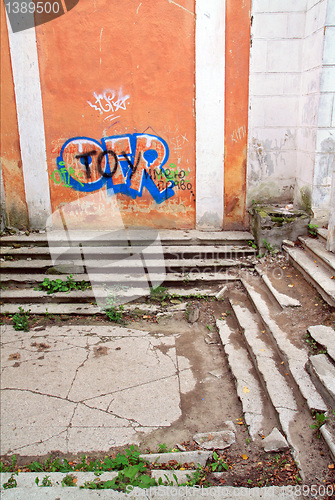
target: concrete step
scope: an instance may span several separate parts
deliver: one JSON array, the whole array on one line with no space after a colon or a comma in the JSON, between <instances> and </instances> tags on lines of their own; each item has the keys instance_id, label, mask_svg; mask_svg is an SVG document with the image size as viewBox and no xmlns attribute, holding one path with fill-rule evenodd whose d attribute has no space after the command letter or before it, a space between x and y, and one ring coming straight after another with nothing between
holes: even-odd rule
<instances>
[{"instance_id":1,"label":"concrete step","mask_svg":"<svg viewBox=\"0 0 335 500\"><path fill-rule=\"evenodd\" d=\"M326 228L317 228L317 232L320 239L322 241L325 243L327 242L328 234L328 229Z\"/></svg>"},{"instance_id":2,"label":"concrete step","mask_svg":"<svg viewBox=\"0 0 335 500\"><path fill-rule=\"evenodd\" d=\"M72 290L68 292L58 292L49 294L45 291L41 291L34 288L20 288L1 290L1 303L29 304L38 303L68 303L85 304L103 300L109 297L115 296L119 299L127 301L132 301L140 297L144 297L150 294L147 283L145 287L131 288L127 290L117 289L113 290L112 287L108 292L104 287L98 286L85 290ZM203 297L214 296L218 293L218 290L206 289L201 290L196 288L180 289L182 288L167 288L166 291L172 299L176 296L181 297L195 297L199 298Z\"/></svg>"},{"instance_id":3,"label":"concrete step","mask_svg":"<svg viewBox=\"0 0 335 500\"><path fill-rule=\"evenodd\" d=\"M273 344L281 358L284 362L306 402L310 410L323 411L327 411L327 406L318 392L305 368L308 358L308 353L307 349L299 349L293 344L286 333L278 325L272 317L271 312L272 307L261 284L255 279L251 279L247 280L243 279L242 282L255 310L261 319L265 330L273 341Z\"/></svg>"},{"instance_id":4,"label":"concrete step","mask_svg":"<svg viewBox=\"0 0 335 500\"><path fill-rule=\"evenodd\" d=\"M170 285L175 286L202 284L212 285L235 281L239 279L238 271L229 273L191 273L187 274L181 273L173 273L167 274L165 279L162 285L166 286ZM130 274L125 275L115 274L81 274L72 274L74 281L84 281L88 283L92 281L97 284L105 284L108 286L134 286L147 283L147 278L136 275L131 276ZM60 275L47 275L38 273L30 274L7 273L0 276L2 285L15 284L38 284L43 282L45 278L52 280L59 279ZM152 274L150 277L152 284L160 283L161 279L161 275Z\"/></svg>"},{"instance_id":5,"label":"concrete step","mask_svg":"<svg viewBox=\"0 0 335 500\"><path fill-rule=\"evenodd\" d=\"M332 277L332 273L320 265L316 264L312 258L308 256L304 250L297 248L291 248L283 246L284 251L288 254L290 261L302 274L307 281L314 286L322 297L330 306L335 307L335 281Z\"/></svg>"},{"instance_id":6,"label":"concrete step","mask_svg":"<svg viewBox=\"0 0 335 500\"><path fill-rule=\"evenodd\" d=\"M133 270L143 269L142 259L138 256L130 257L126 260L111 259L89 260L66 260L58 259L55 267L50 260L22 260L1 262L0 269L1 273L17 273L21 272L36 273L46 272L51 269L55 269L64 274L79 273L84 272L85 266L89 273L104 274L110 272L115 274L124 273L125 269L130 272ZM253 265L248 261L233 259L198 259L164 259L151 260L145 259L145 264L151 272L163 272L166 270L167 273L176 272L201 272L221 272L230 268L249 267Z\"/></svg>"},{"instance_id":7,"label":"concrete step","mask_svg":"<svg viewBox=\"0 0 335 500\"><path fill-rule=\"evenodd\" d=\"M73 303L69 304L65 303L32 303L22 304L7 303L1 306L1 314L14 314L18 312L18 307L22 305L25 311L29 309L31 314L46 315L46 316L50 314L57 315L63 314L66 315L86 315L91 316L97 314L104 314L99 307L94 305L88 304L83 304Z\"/></svg>"},{"instance_id":8,"label":"concrete step","mask_svg":"<svg viewBox=\"0 0 335 500\"><path fill-rule=\"evenodd\" d=\"M306 366L316 386L319 390L325 400L331 408L335 408L335 367L326 354L320 354L311 356Z\"/></svg>"},{"instance_id":9,"label":"concrete step","mask_svg":"<svg viewBox=\"0 0 335 500\"><path fill-rule=\"evenodd\" d=\"M256 371L244 343L241 333L235 328L230 327L225 320L217 319L216 323L219 330L219 335L225 352L227 356L229 365L234 378L238 397L241 402L245 421L248 427L249 434L253 440L260 440L261 435L270 433L273 427L277 425L276 419L273 413L273 409L263 394L263 389Z\"/></svg>"},{"instance_id":10,"label":"concrete step","mask_svg":"<svg viewBox=\"0 0 335 500\"><path fill-rule=\"evenodd\" d=\"M252 257L256 255L256 251L251 246L239 245L187 245L163 246L163 253L165 258L170 259L199 258L213 259L220 258ZM34 259L47 260L51 259L49 247L29 246L23 246L19 248L14 248L5 246L0 248L0 259L5 259L2 261L8 261L20 259ZM105 245L98 247L83 247L83 254L86 259L100 259L109 256L120 259L135 252L137 247ZM81 257L79 247L60 246L51 249L53 256L61 256L65 259L77 259ZM145 255L151 258L161 258L162 252L160 246L153 246L145 250ZM139 247L139 252L143 249Z\"/></svg>"},{"instance_id":11,"label":"concrete step","mask_svg":"<svg viewBox=\"0 0 335 500\"><path fill-rule=\"evenodd\" d=\"M311 326L307 329L312 338L317 342L326 349L328 354L332 359L335 363L335 330L331 327L326 326L322 325L314 325L316 326Z\"/></svg>"},{"instance_id":12,"label":"concrete step","mask_svg":"<svg viewBox=\"0 0 335 500\"><path fill-rule=\"evenodd\" d=\"M62 481L68 473L53 472L41 473L20 472L15 478L17 485L14 489L6 489L2 486L10 479L11 473L0 473L0 495L2 500L61 500L98 500L114 500L159 498L164 499L174 498L183 499L203 500L203 498L216 498L222 500L230 500L234 499L243 500L262 500L266 499L287 500L303 500L302 487L296 491L293 486L267 486L264 493L264 487L255 487L251 488L230 486L214 486L207 488L178 486L186 483L189 479L188 475L193 478L194 469L181 470L175 470L153 469L151 475L158 481L160 477L164 483L173 484L143 489L136 487L130 492L122 492L109 489L100 489L96 490L82 489L85 483L99 480L103 482L112 480L118 473L113 471L101 472L98 477L92 472L82 472L75 471L74 475L77 479L76 487L62 487ZM38 477L40 485L47 474L51 482L52 487L37 487L35 481Z\"/></svg>"},{"instance_id":13,"label":"concrete step","mask_svg":"<svg viewBox=\"0 0 335 500\"><path fill-rule=\"evenodd\" d=\"M236 294L230 301L234 314L243 333L243 337L255 367L262 381L267 395L277 413L281 427L285 434L288 441L294 449L298 449L291 434L290 429L298 415L298 406L284 369L277 355L274 351L267 338L263 333L262 327L256 314L247 305L242 296L240 300Z\"/></svg>"},{"instance_id":14,"label":"concrete step","mask_svg":"<svg viewBox=\"0 0 335 500\"><path fill-rule=\"evenodd\" d=\"M299 237L298 239L302 244L304 248L311 257L326 268L333 275L335 275L335 255L327 250L326 249L325 243L321 241L321 239L306 237Z\"/></svg>"},{"instance_id":15,"label":"concrete step","mask_svg":"<svg viewBox=\"0 0 335 500\"><path fill-rule=\"evenodd\" d=\"M254 241L253 235L246 231L232 231L204 232L196 230L160 230L158 232L163 245L213 245L217 244L222 245L241 245L248 246L248 241ZM136 244L136 241L143 245L144 230L125 230L116 232L108 231L104 233L100 231L78 232L71 231L70 234L72 242L82 243L90 240L90 244L96 246L106 245L113 238L113 245L119 244L127 246L129 237L132 244ZM33 233L28 236L19 234L17 235L5 236L1 238L1 246L11 246L14 244L24 246L48 246L48 242L54 245L59 246L68 244L65 231L53 231L48 233ZM156 231L148 229L148 239Z\"/></svg>"},{"instance_id":16,"label":"concrete step","mask_svg":"<svg viewBox=\"0 0 335 500\"><path fill-rule=\"evenodd\" d=\"M255 269L262 279L269 292L273 297L280 307L283 309L286 307L300 307L301 305L298 300L280 292L276 289L271 280L264 271L256 266Z\"/></svg>"}]
</instances>

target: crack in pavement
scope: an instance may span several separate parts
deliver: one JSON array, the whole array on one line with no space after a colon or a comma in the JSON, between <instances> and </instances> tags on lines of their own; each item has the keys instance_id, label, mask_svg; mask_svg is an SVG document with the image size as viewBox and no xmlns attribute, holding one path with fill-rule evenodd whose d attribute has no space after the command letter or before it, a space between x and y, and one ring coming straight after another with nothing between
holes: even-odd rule
<instances>
[{"instance_id":1,"label":"crack in pavement","mask_svg":"<svg viewBox=\"0 0 335 500\"><path fill-rule=\"evenodd\" d=\"M67 430L65 428L64 430L57 434L53 435L49 437L44 440L40 440L35 442L24 445L9 451L8 453L12 452L10 451L16 452L20 450L29 446L32 446L40 444L45 443L56 437L58 437L65 433L66 433Z\"/></svg>"},{"instance_id":2,"label":"crack in pavement","mask_svg":"<svg viewBox=\"0 0 335 500\"><path fill-rule=\"evenodd\" d=\"M66 429L66 444L67 450L69 453L69 431L72 426L72 421L74 417L76 411L80 403L77 403L77 405L75 405L72 415L70 418L70 421Z\"/></svg>"},{"instance_id":3,"label":"crack in pavement","mask_svg":"<svg viewBox=\"0 0 335 500\"><path fill-rule=\"evenodd\" d=\"M84 365L88 360L91 352L88 347L86 347L87 353L86 358L77 368L75 372L74 377L70 385L70 387L65 399L67 399L68 401L69 395L73 387L73 385L78 374L79 369L83 367Z\"/></svg>"},{"instance_id":4,"label":"crack in pavement","mask_svg":"<svg viewBox=\"0 0 335 500\"><path fill-rule=\"evenodd\" d=\"M176 372L172 374L164 377L162 377L138 384L131 386L126 387L122 389L118 389L114 391L108 393L100 394L91 398L86 398L79 401L82 402L89 401L96 398L111 395L125 391L131 389L138 387L144 386L149 384L170 378L176 376Z\"/></svg>"}]
</instances>

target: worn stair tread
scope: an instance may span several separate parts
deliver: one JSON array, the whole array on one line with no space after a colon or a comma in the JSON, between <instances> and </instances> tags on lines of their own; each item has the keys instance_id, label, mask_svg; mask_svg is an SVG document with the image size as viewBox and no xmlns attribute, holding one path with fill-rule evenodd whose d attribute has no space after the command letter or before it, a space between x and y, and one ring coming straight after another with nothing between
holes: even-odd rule
<instances>
[{"instance_id":1,"label":"worn stair tread","mask_svg":"<svg viewBox=\"0 0 335 500\"><path fill-rule=\"evenodd\" d=\"M323 395L328 402L331 408L335 407L335 367L328 358L326 354L311 355L307 366L312 376L316 381L316 383L322 392Z\"/></svg>"},{"instance_id":2,"label":"worn stair tread","mask_svg":"<svg viewBox=\"0 0 335 500\"><path fill-rule=\"evenodd\" d=\"M231 244L233 242L242 242L246 243L255 239L249 231L217 231L211 232L195 230L161 230L156 232L160 237L162 243L167 242L191 244L205 244L205 242L212 244L215 242ZM6 245L14 243L25 245L30 244L46 246L51 239L54 243L67 242L65 231L50 231L52 232L36 233L28 235L13 235L1 237L1 244ZM104 242L113 235L113 241L125 242L127 245L128 231L114 233L111 231L101 232L103 231L85 231L85 241L91 239L95 239L95 243ZM72 241L83 241L83 231L78 231L78 235L73 231L70 232ZM142 240L143 238L143 230L131 230L130 233L133 241L135 241L136 231ZM148 236L150 240L150 228Z\"/></svg>"},{"instance_id":3,"label":"worn stair tread","mask_svg":"<svg viewBox=\"0 0 335 500\"><path fill-rule=\"evenodd\" d=\"M256 250L249 246L243 245L220 244L212 245L158 245L147 247L133 245L132 247L126 246L114 246L109 244L102 246L83 246L83 252L87 255L91 255L95 257L113 254L118 255L122 255L126 252L139 250L140 251L145 250L145 253L153 256L157 255L160 256L163 250L164 255L176 255L177 258L180 258L180 254L195 255L199 255L203 254L208 255L218 255L222 254L227 255L244 255L252 256L257 254ZM21 248L3 247L0 248L0 256L11 256L18 259L23 254L33 258L40 255L50 257L49 247L33 246L19 247ZM80 255L80 246L71 247L67 245L63 246L51 247L51 253L59 255Z\"/></svg>"},{"instance_id":4,"label":"worn stair tread","mask_svg":"<svg viewBox=\"0 0 335 500\"><path fill-rule=\"evenodd\" d=\"M263 381L269 398L278 415L279 421L288 441L298 454L299 452L295 445L293 437L290 431L290 427L295 420L298 411L298 407L292 390L287 381L281 372L277 362L273 351L265 341L261 337L261 331L258 324L255 319L255 315L250 312L246 307L242 306L234 300L229 300L238 322L244 331L244 337L250 354L254 360L255 366Z\"/></svg>"},{"instance_id":5,"label":"worn stair tread","mask_svg":"<svg viewBox=\"0 0 335 500\"><path fill-rule=\"evenodd\" d=\"M264 430L264 406L262 396L262 388L258 379L253 373L254 368L252 363L246 350L239 346L234 341L235 332L230 328L224 320L217 319L216 323L219 330L219 335L225 352L228 358L228 362L234 377L237 393L242 405L245 420L248 426L248 430L251 437L254 441L259 436L260 432Z\"/></svg>"},{"instance_id":6,"label":"worn stair tread","mask_svg":"<svg viewBox=\"0 0 335 500\"><path fill-rule=\"evenodd\" d=\"M268 277L265 272L256 266L256 270L263 280L265 284L281 308L290 307L299 307L302 305L301 304L298 300L291 297L285 294L280 293L273 285L271 281Z\"/></svg>"},{"instance_id":7,"label":"worn stair tread","mask_svg":"<svg viewBox=\"0 0 335 500\"><path fill-rule=\"evenodd\" d=\"M325 245L320 239L304 237L299 237L299 239L305 248L313 254L327 267L329 271L335 274L335 255L331 252L327 251Z\"/></svg>"},{"instance_id":8,"label":"worn stair tread","mask_svg":"<svg viewBox=\"0 0 335 500\"><path fill-rule=\"evenodd\" d=\"M239 278L238 274L219 273L214 272L210 273L191 273L186 276L182 273L169 273L166 277L164 281L174 283L185 282L190 283L194 282L221 283L238 280ZM10 274L1 274L1 280L3 284L7 282L32 283L42 283L45 278L52 280L59 279L61 275L32 274L22 274L10 273ZM92 274L88 275L83 273L84 274L73 274L72 276L75 281L82 281L89 282L91 279L98 283L104 283L107 279L110 282L115 282L116 285L122 283L126 286L126 280L120 281L120 275L104 274ZM150 278L153 284L161 282L161 275L156 275L152 274ZM141 282L142 280L135 276L131 280ZM122 277L127 278L128 274Z\"/></svg>"},{"instance_id":9,"label":"worn stair tread","mask_svg":"<svg viewBox=\"0 0 335 500\"><path fill-rule=\"evenodd\" d=\"M1 262L0 268L3 273L10 270L15 270L19 268L26 269L47 269L54 267L62 266L69 267L69 272L71 272L71 267L81 267L86 266L89 272L94 269L94 272L102 272L110 266L113 269L119 269L124 272L125 267L128 269L140 264L142 269L142 261L139 255L132 258L130 256L126 259L113 261L112 259L89 260L85 258L84 260L61 260L60 258L54 266L50 260L40 260L36 259L27 261L27 260ZM221 266L222 267L238 267L242 265L245 267L251 267L252 263L233 259L222 259L165 259L149 260L145 259L146 266L150 269L155 268L166 269L178 267L180 268Z\"/></svg>"},{"instance_id":10,"label":"worn stair tread","mask_svg":"<svg viewBox=\"0 0 335 500\"><path fill-rule=\"evenodd\" d=\"M323 325L315 325L309 327L308 330L309 334L314 338L314 340L327 349L328 354L335 362L335 330L331 327Z\"/></svg>"},{"instance_id":11,"label":"worn stair tread","mask_svg":"<svg viewBox=\"0 0 335 500\"><path fill-rule=\"evenodd\" d=\"M50 314L64 314L87 315L102 314L101 309L97 306L89 304L77 303L72 302L71 304L61 303L28 304L24 304L24 309L29 309L31 314L39 314L43 315ZM14 314L18 311L18 305L16 304L7 303L0 309L4 315L5 313Z\"/></svg>"},{"instance_id":12,"label":"worn stair tread","mask_svg":"<svg viewBox=\"0 0 335 500\"><path fill-rule=\"evenodd\" d=\"M293 377L308 405L311 410L326 411L327 407L322 398L316 389L310 377L305 368L306 363L308 360L308 354L307 350L299 349L291 342L286 334L277 324L272 318L270 312L270 308L261 295L248 280L242 279L243 284L252 303L255 310L259 315L267 331L272 337L277 346L282 358L286 361L292 376Z\"/></svg>"},{"instance_id":13,"label":"worn stair tread","mask_svg":"<svg viewBox=\"0 0 335 500\"><path fill-rule=\"evenodd\" d=\"M284 247L283 247L292 261L293 265L299 270L301 271L307 281L311 283L318 291L325 301L331 306L335 307L335 280L331 279L332 275L331 273L320 265L316 264L313 259L308 256L305 251L297 248Z\"/></svg>"},{"instance_id":14,"label":"worn stair tread","mask_svg":"<svg viewBox=\"0 0 335 500\"><path fill-rule=\"evenodd\" d=\"M318 234L322 240L327 241L328 235L328 229L326 228L317 228L316 230Z\"/></svg>"}]
</instances>

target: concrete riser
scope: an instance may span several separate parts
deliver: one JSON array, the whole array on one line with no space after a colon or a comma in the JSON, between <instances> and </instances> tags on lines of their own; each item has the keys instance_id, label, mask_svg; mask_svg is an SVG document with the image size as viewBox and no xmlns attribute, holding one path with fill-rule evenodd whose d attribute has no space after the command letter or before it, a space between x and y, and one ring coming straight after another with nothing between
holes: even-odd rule
<instances>
[{"instance_id":1,"label":"concrete riser","mask_svg":"<svg viewBox=\"0 0 335 500\"><path fill-rule=\"evenodd\" d=\"M310 363L306 363L306 368L310 375L314 384L320 393L327 403L331 408L335 408L335 400L329 392L328 392L326 387L321 383L319 379L316 375L313 368Z\"/></svg>"},{"instance_id":2,"label":"concrete riser","mask_svg":"<svg viewBox=\"0 0 335 500\"><path fill-rule=\"evenodd\" d=\"M313 286L318 292L325 301L325 302L329 304L330 306L335 307L335 300L327 294L323 288L319 285L319 283L314 280L313 277L308 274L290 255L289 257L289 262L304 276L305 280Z\"/></svg>"}]
</instances>

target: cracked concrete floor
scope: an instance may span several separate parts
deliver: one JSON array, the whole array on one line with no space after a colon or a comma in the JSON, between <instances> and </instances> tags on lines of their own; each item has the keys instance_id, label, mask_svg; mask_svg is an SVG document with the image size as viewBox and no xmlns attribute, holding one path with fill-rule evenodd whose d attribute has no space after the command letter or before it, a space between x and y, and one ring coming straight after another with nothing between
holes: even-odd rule
<instances>
[{"instance_id":1,"label":"cracked concrete floor","mask_svg":"<svg viewBox=\"0 0 335 500\"><path fill-rule=\"evenodd\" d=\"M140 443L143 436L158 429L171 426L181 415L180 396L194 389L196 383L188 358L176 354L176 334L151 333L117 326L52 326L40 331L18 332L10 326L2 326L1 375L1 455L17 453L22 456L40 456L55 451L66 454L97 451L106 452L112 447L117 447L132 443Z\"/></svg>"}]
</instances>

